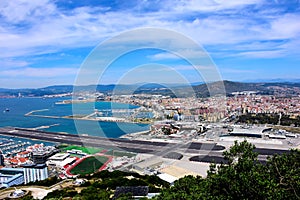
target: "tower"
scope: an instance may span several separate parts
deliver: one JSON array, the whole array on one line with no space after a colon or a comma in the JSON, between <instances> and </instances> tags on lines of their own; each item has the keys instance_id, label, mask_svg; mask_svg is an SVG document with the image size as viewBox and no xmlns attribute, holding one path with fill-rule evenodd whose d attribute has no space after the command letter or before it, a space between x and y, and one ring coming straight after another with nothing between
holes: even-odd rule
<instances>
[{"instance_id":1,"label":"tower","mask_svg":"<svg viewBox=\"0 0 300 200\"><path fill-rule=\"evenodd\" d=\"M0 166L5 166L4 161L4 157L2 153L2 151L0 151Z\"/></svg>"}]
</instances>

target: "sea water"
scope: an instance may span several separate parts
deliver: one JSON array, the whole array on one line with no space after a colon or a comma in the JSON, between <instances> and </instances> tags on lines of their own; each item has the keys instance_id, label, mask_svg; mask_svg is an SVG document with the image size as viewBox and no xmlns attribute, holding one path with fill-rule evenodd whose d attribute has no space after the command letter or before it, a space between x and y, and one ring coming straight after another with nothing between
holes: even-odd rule
<instances>
[{"instance_id":1,"label":"sea water","mask_svg":"<svg viewBox=\"0 0 300 200\"><path fill-rule=\"evenodd\" d=\"M108 111L112 109L132 109L137 108L137 106L119 103L103 102L92 102L76 104L76 108L74 111L72 104L58 104L56 103L67 99L63 98L0 98L0 127L5 127L9 126L27 128L35 128L43 126L49 127L49 128L40 129L43 130L53 132L64 132L72 134L84 134L104 137L117 138L125 134L149 130L149 125L143 124L137 124L121 122L104 122L100 121L78 120L59 118L47 118L35 116L25 116L25 114L35 110L44 110L39 112L35 112L36 115L51 116L56 116L60 117L65 116L69 116L75 114L83 114L85 115L93 113L95 109L102 111L108 116L112 116L112 112Z\"/></svg>"}]
</instances>

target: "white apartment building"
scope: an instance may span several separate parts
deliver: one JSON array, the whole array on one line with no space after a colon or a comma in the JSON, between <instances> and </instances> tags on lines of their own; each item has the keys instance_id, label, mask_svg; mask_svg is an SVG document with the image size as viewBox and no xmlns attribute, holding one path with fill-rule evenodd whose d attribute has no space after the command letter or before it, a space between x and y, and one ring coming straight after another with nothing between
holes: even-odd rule
<instances>
[{"instance_id":1,"label":"white apartment building","mask_svg":"<svg viewBox=\"0 0 300 200\"><path fill-rule=\"evenodd\" d=\"M28 182L33 182L47 179L48 177L48 169L46 164L29 164L27 165L23 165L24 171L24 180L25 184L30 183Z\"/></svg>"}]
</instances>

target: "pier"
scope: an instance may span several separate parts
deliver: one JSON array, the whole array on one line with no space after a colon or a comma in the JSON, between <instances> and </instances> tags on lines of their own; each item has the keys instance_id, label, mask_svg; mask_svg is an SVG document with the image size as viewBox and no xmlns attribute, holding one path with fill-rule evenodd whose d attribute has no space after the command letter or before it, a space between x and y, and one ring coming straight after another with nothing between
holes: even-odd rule
<instances>
[{"instance_id":1,"label":"pier","mask_svg":"<svg viewBox=\"0 0 300 200\"><path fill-rule=\"evenodd\" d=\"M26 116L37 115L33 113L46 111L50 110L48 109L42 109L40 110L34 110L27 113L24 115ZM39 116L39 115L38 114L38 116Z\"/></svg>"},{"instance_id":2,"label":"pier","mask_svg":"<svg viewBox=\"0 0 300 200\"><path fill-rule=\"evenodd\" d=\"M94 121L113 122L120 122L133 123L137 123L124 117L104 117L106 116L97 117L97 114L101 112L100 111L94 112L90 114L81 116L77 115L63 116L56 116L44 115L34 114L37 112L47 111L49 109L45 109L41 110L37 110L31 111L25 114L25 116L30 117L50 118L57 119L62 119L83 120Z\"/></svg>"}]
</instances>

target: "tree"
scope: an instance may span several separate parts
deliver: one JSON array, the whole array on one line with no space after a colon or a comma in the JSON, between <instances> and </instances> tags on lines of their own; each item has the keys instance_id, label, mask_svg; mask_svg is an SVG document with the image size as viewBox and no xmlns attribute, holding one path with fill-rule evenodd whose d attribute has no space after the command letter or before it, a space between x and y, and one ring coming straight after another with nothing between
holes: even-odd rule
<instances>
[{"instance_id":1,"label":"tree","mask_svg":"<svg viewBox=\"0 0 300 200\"><path fill-rule=\"evenodd\" d=\"M300 191L300 150L292 150L290 153L281 155L276 155L268 159L266 165L261 164L258 160L258 154L254 152L255 146L245 141L240 143L236 142L229 150L223 153L224 159L228 161L228 164L217 165L213 164L211 165L206 178L188 176L178 180L174 184L174 186L168 189L164 189L160 195L155 199L240 199L299 199Z\"/></svg>"},{"instance_id":2,"label":"tree","mask_svg":"<svg viewBox=\"0 0 300 200\"><path fill-rule=\"evenodd\" d=\"M132 197L132 193L128 193L126 194L122 194L116 199L119 200L134 200L133 195Z\"/></svg>"},{"instance_id":3,"label":"tree","mask_svg":"<svg viewBox=\"0 0 300 200\"><path fill-rule=\"evenodd\" d=\"M75 197L80 197L81 200L102 200L109 199L110 193L105 190L93 187L94 186L90 186L85 189L84 189Z\"/></svg>"},{"instance_id":4,"label":"tree","mask_svg":"<svg viewBox=\"0 0 300 200\"><path fill-rule=\"evenodd\" d=\"M276 155L269 159L269 161L267 164L267 168L270 172L271 179L275 182L277 187L275 188L278 190L278 194L280 194L282 199L300 199L300 151L298 150L292 150L290 154Z\"/></svg>"},{"instance_id":5,"label":"tree","mask_svg":"<svg viewBox=\"0 0 300 200\"><path fill-rule=\"evenodd\" d=\"M26 197L19 198L19 200L34 200L34 198L30 195L32 194L28 195L24 196Z\"/></svg>"}]
</instances>

